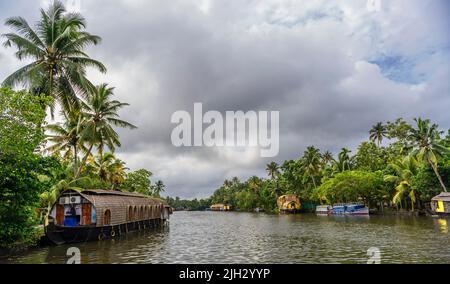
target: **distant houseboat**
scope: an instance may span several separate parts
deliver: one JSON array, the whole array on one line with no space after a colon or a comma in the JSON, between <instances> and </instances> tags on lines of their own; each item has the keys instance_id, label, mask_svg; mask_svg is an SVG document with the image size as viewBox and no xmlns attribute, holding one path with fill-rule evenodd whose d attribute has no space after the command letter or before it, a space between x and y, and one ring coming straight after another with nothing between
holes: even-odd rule
<instances>
[{"instance_id":1,"label":"distant houseboat","mask_svg":"<svg viewBox=\"0 0 450 284\"><path fill-rule=\"evenodd\" d=\"M443 192L438 195L432 198L431 201L431 208L434 213L440 215L446 215L450 214L450 192Z\"/></svg>"},{"instance_id":2,"label":"distant houseboat","mask_svg":"<svg viewBox=\"0 0 450 284\"><path fill-rule=\"evenodd\" d=\"M297 195L293 194L286 194L288 195L283 195L278 198L277 201L277 205L280 212L285 213L296 213L300 211L301 205L300 200Z\"/></svg>"},{"instance_id":3,"label":"distant houseboat","mask_svg":"<svg viewBox=\"0 0 450 284\"><path fill-rule=\"evenodd\" d=\"M211 205L210 208L211 211L231 211L232 207L231 205L223 204L213 204L215 205Z\"/></svg>"},{"instance_id":4,"label":"distant houseboat","mask_svg":"<svg viewBox=\"0 0 450 284\"><path fill-rule=\"evenodd\" d=\"M316 207L316 214L319 215L369 215L369 210L364 204L358 203L350 203L346 204L336 204L332 206L330 205L321 205Z\"/></svg>"},{"instance_id":5,"label":"distant houseboat","mask_svg":"<svg viewBox=\"0 0 450 284\"><path fill-rule=\"evenodd\" d=\"M166 223L173 209L162 200L157 198L152 198L141 194L125 192L105 190L87 190L80 192L72 190L68 190L61 193L58 197L50 212L49 217L48 224L45 229L48 239L56 244L79 242L94 240L100 240L124 234L133 231L162 226Z\"/></svg>"}]
</instances>

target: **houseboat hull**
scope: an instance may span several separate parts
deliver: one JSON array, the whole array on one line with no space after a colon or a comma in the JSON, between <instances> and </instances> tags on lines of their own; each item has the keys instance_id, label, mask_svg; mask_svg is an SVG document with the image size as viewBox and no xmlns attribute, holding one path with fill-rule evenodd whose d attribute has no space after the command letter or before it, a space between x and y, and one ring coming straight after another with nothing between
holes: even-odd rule
<instances>
[{"instance_id":1,"label":"houseboat hull","mask_svg":"<svg viewBox=\"0 0 450 284\"><path fill-rule=\"evenodd\" d=\"M100 241L104 239L117 237L132 231L136 231L164 226L172 213L172 208L162 200L157 198L153 198L140 194L136 193L101 190L86 190L79 192L72 190L68 190L61 193L52 207L48 216L45 231L48 239L55 244L73 243L91 241Z\"/></svg>"},{"instance_id":2,"label":"houseboat hull","mask_svg":"<svg viewBox=\"0 0 450 284\"><path fill-rule=\"evenodd\" d=\"M46 228L45 232L48 239L55 245L60 245L70 243L76 243L92 241L100 241L107 239L119 237L133 231L140 231L158 228L160 228L166 225L166 220L160 219L154 219L150 220L146 220L133 222L112 226L106 226L98 227L94 225L90 226L70 227L59 226L54 224L49 224Z\"/></svg>"}]
</instances>

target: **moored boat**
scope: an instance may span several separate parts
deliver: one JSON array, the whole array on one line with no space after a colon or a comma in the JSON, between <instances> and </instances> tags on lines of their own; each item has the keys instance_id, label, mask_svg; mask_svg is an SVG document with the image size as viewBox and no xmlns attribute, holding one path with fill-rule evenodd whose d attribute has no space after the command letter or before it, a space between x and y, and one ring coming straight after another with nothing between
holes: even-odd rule
<instances>
[{"instance_id":1,"label":"moored boat","mask_svg":"<svg viewBox=\"0 0 450 284\"><path fill-rule=\"evenodd\" d=\"M227 204L214 204L210 206L210 210L213 211L230 211L232 210L232 206Z\"/></svg>"},{"instance_id":2,"label":"moored boat","mask_svg":"<svg viewBox=\"0 0 450 284\"><path fill-rule=\"evenodd\" d=\"M293 194L288 194L280 196L277 200L277 206L281 213L297 213L300 211L301 205L300 200L297 195Z\"/></svg>"},{"instance_id":3,"label":"moored boat","mask_svg":"<svg viewBox=\"0 0 450 284\"><path fill-rule=\"evenodd\" d=\"M318 205L320 206L316 206L316 214L319 215L331 215L332 213L332 206L330 205Z\"/></svg>"},{"instance_id":4,"label":"moored boat","mask_svg":"<svg viewBox=\"0 0 450 284\"><path fill-rule=\"evenodd\" d=\"M159 198L152 198L142 194L107 190L85 190L81 192L73 190L68 190L60 193L50 212L48 219L48 223L45 229L46 234L49 240L56 244L80 242L95 240L100 240L128 233L132 231L163 226L167 221L172 213L172 208Z\"/></svg>"},{"instance_id":5,"label":"moored boat","mask_svg":"<svg viewBox=\"0 0 450 284\"><path fill-rule=\"evenodd\" d=\"M332 212L333 215L339 215L343 214L348 215L369 215L369 210L364 204L358 203L351 203L347 204L343 204L333 205Z\"/></svg>"}]
</instances>

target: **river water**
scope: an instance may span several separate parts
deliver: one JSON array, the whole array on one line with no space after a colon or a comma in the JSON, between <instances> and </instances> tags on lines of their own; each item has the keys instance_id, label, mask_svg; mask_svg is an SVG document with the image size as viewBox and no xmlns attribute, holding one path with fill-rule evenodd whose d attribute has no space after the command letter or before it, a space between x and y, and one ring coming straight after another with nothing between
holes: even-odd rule
<instances>
[{"instance_id":1,"label":"river water","mask_svg":"<svg viewBox=\"0 0 450 284\"><path fill-rule=\"evenodd\" d=\"M69 258L66 254L69 247L78 247L81 253L81 263L368 263L368 249L374 248L379 251L381 263L450 263L450 236L449 231L450 219L443 219L427 217L389 216L354 217L350 216L316 216L312 214L286 215L278 215L232 212L176 212L171 216L169 228L131 233L116 239L97 242L38 248L19 255L0 259L0 263L65 263Z\"/></svg>"}]
</instances>

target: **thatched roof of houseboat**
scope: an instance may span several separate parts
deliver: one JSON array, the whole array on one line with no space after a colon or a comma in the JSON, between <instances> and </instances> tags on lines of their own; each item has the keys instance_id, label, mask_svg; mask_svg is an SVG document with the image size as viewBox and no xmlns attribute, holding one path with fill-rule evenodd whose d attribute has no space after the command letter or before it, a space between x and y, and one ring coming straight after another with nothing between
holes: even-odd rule
<instances>
[{"instance_id":1,"label":"thatched roof of houseboat","mask_svg":"<svg viewBox=\"0 0 450 284\"><path fill-rule=\"evenodd\" d=\"M436 196L431 199L433 201L441 200L442 201L450 202L450 192L441 192L440 194Z\"/></svg>"}]
</instances>

